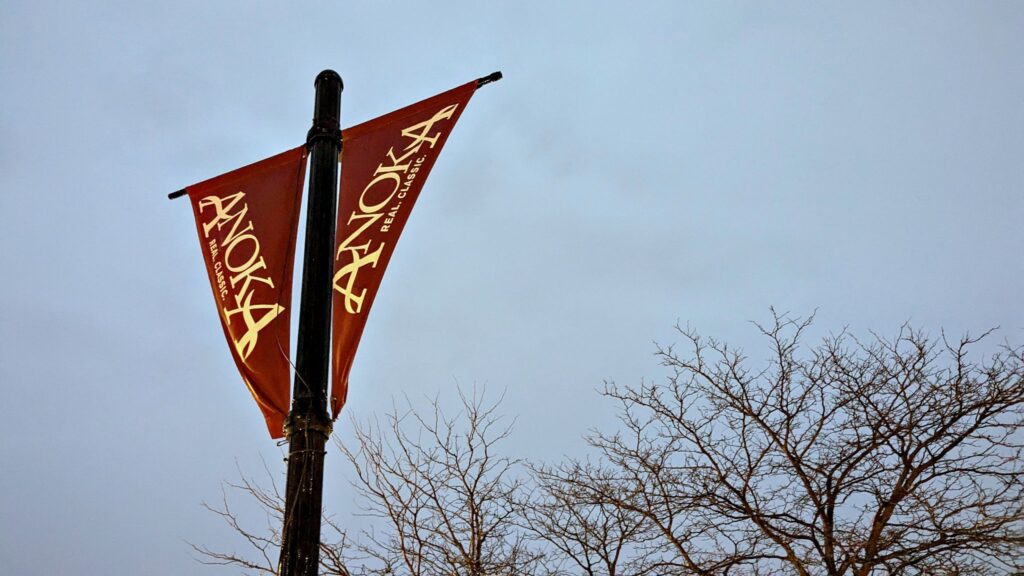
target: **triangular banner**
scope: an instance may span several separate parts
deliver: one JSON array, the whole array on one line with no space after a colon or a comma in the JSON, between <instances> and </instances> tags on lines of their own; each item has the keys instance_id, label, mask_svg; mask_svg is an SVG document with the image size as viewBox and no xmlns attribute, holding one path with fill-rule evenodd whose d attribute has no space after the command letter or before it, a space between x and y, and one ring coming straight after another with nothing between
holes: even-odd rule
<instances>
[{"instance_id":1,"label":"triangular banner","mask_svg":"<svg viewBox=\"0 0 1024 576\"><path fill-rule=\"evenodd\" d=\"M193 207L201 247L222 326L232 354L244 381L263 414L272 438L283 437L283 423L290 404L290 310L292 277L298 219L304 182L307 151L300 147L186 188Z\"/></svg>"},{"instance_id":2,"label":"triangular banner","mask_svg":"<svg viewBox=\"0 0 1024 576\"><path fill-rule=\"evenodd\" d=\"M367 317L396 244L426 178L452 129L479 83L474 81L407 107L342 131L342 157L334 274L331 407L333 418L337 417L346 399L349 374Z\"/></svg>"}]
</instances>

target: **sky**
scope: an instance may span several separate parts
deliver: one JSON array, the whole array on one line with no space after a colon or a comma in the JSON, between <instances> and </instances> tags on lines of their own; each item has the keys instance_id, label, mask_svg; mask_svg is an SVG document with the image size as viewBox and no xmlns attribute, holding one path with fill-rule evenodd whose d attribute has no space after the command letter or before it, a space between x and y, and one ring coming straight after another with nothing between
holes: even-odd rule
<instances>
[{"instance_id":1,"label":"sky","mask_svg":"<svg viewBox=\"0 0 1024 576\"><path fill-rule=\"evenodd\" d=\"M764 354L751 321L767 321L772 307L800 316L817 312L814 338L847 327L856 335L893 334L903 323L956 335L1000 326L996 339L1024 344L1024 194L1024 4L1013 2L788 3L736 2L174 2L4 2L0 6L0 380L0 562L6 574L231 574L232 570L197 566L187 542L243 550L234 535L200 504L220 500L222 483L246 476L283 478L285 448L273 443L233 364L218 323L188 203L165 194L301 144L311 123L314 76L330 67L343 76L342 124L347 127L500 69L506 78L477 92L451 135L404 231L363 335L336 440L350 440L352 418L371 420L399 402L422 408L435 396L452 406L458 387L504 397L501 411L516 422L507 453L548 462L580 452L587 429L614 427L613 407L596 392L607 380L627 384L666 376L654 357L655 345L678 342L677 323L744 347L754 362ZM327 455L325 502L345 522L359 512L340 453Z\"/></svg>"}]
</instances>

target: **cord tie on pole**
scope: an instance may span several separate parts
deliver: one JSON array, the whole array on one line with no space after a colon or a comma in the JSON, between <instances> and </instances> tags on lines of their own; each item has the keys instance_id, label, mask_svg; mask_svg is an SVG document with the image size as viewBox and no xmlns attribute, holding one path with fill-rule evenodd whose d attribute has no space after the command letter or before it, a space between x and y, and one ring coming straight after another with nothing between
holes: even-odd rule
<instances>
[{"instance_id":1,"label":"cord tie on pole","mask_svg":"<svg viewBox=\"0 0 1024 576\"><path fill-rule=\"evenodd\" d=\"M308 431L316 432L322 435L325 439L330 437L333 430L333 425L329 418L319 418L304 414L298 413L294 410L290 412L284 424L284 430L286 437L290 438L292 433L302 433Z\"/></svg>"}]
</instances>

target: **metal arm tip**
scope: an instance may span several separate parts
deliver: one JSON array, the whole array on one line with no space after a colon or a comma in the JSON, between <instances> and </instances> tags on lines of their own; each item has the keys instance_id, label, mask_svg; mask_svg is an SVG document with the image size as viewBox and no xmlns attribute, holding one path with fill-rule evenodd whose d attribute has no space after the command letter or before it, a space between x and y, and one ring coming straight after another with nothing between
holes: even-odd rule
<instances>
[{"instance_id":1,"label":"metal arm tip","mask_svg":"<svg viewBox=\"0 0 1024 576\"><path fill-rule=\"evenodd\" d=\"M186 189L182 189L168 194L168 199L172 200L182 196L184 196L188 193Z\"/></svg>"},{"instance_id":2,"label":"metal arm tip","mask_svg":"<svg viewBox=\"0 0 1024 576\"><path fill-rule=\"evenodd\" d=\"M480 78L476 80L477 84L477 89L487 84L500 80L503 76L500 71L496 71L484 77Z\"/></svg>"}]
</instances>

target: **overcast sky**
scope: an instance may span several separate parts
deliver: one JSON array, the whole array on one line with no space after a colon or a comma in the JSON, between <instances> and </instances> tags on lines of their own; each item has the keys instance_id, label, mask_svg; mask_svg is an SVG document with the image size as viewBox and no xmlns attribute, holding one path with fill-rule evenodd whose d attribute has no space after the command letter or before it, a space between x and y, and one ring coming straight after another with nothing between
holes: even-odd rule
<instances>
[{"instance_id":1,"label":"overcast sky","mask_svg":"<svg viewBox=\"0 0 1024 576\"><path fill-rule=\"evenodd\" d=\"M231 548L236 540L200 503L220 498L220 484L239 473L282 475L282 456L239 377L218 322L187 200L167 201L166 193L299 145L310 125L315 74L330 67L343 76L342 125L352 125L499 69L506 79L476 93L439 158L392 260L362 341L337 438L346 442L350 417L372 418L405 394L418 407L434 394L449 400L457 385L505 392L504 413L519 418L508 452L547 460L580 450L582 432L613 423L610 407L594 392L606 379L624 383L665 376L652 357L655 342L672 343L677 321L759 353L750 320L767 320L770 306L804 316L818 309L817 331L893 332L903 323L959 334L1001 325L1000 338L1024 342L1024 161L1024 4L1018 2L768 3L341 2L35 2L0 2L0 331L0 563L9 575L231 573L195 565L185 540ZM343 520L356 511L341 456L329 452L325 502Z\"/></svg>"}]
</instances>

